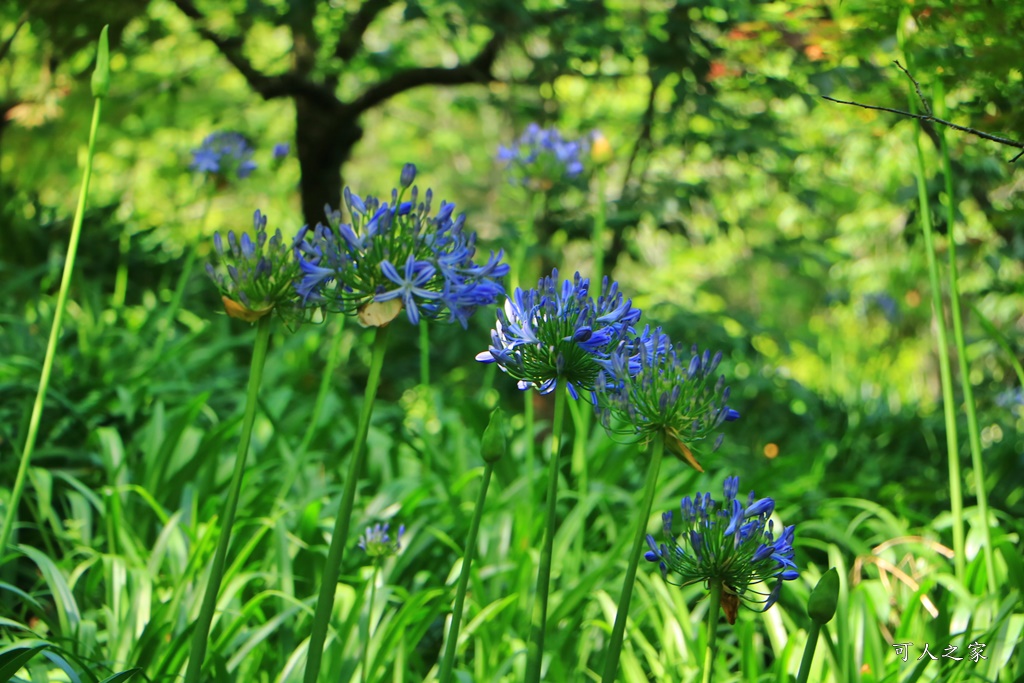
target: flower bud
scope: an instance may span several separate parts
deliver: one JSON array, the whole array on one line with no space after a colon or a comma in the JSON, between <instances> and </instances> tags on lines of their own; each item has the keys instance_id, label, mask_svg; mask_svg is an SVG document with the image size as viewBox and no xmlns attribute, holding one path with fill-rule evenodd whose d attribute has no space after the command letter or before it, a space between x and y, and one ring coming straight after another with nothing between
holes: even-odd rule
<instances>
[{"instance_id":1,"label":"flower bud","mask_svg":"<svg viewBox=\"0 0 1024 683\"><path fill-rule=\"evenodd\" d=\"M821 578L811 593L808 602L808 614L817 625L822 626L829 622L834 616L836 611L839 593L839 578L837 570L833 567L828 570Z\"/></svg>"},{"instance_id":2,"label":"flower bud","mask_svg":"<svg viewBox=\"0 0 1024 683\"><path fill-rule=\"evenodd\" d=\"M400 184L403 189L407 188L412 185L416 174L416 166L411 163L406 163L403 167L400 178Z\"/></svg>"},{"instance_id":3,"label":"flower bud","mask_svg":"<svg viewBox=\"0 0 1024 683\"><path fill-rule=\"evenodd\" d=\"M504 414L499 406L491 414L489 422L483 434L481 445L481 455L486 462L493 464L500 460L506 453L507 446L504 425Z\"/></svg>"},{"instance_id":4,"label":"flower bud","mask_svg":"<svg viewBox=\"0 0 1024 683\"><path fill-rule=\"evenodd\" d=\"M96 66L92 76L91 87L94 98L100 99L106 97L109 89L109 55L108 26L104 26L99 39L96 62Z\"/></svg>"}]
</instances>

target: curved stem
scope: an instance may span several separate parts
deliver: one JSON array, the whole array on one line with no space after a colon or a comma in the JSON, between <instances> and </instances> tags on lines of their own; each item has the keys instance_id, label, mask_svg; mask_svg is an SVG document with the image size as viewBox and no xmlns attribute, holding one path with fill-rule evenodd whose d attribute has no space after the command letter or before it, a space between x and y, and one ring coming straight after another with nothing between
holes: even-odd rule
<instances>
[{"instance_id":1,"label":"curved stem","mask_svg":"<svg viewBox=\"0 0 1024 683\"><path fill-rule=\"evenodd\" d=\"M439 683L450 683L453 673L453 669L465 599L469 581L471 565L475 551L476 541L485 504L486 496L493 469L493 464L488 462L484 468L483 478L466 543L463 562L457 588L452 617L440 671Z\"/></svg>"},{"instance_id":2,"label":"curved stem","mask_svg":"<svg viewBox=\"0 0 1024 683\"><path fill-rule=\"evenodd\" d=\"M327 635L333 610L335 593L349 531L358 478L365 456L366 440L382 369L389 326L377 328L373 343L371 362L353 451L342 497L336 517L312 624L304 676L305 683L316 683L318 679Z\"/></svg>"},{"instance_id":3,"label":"curved stem","mask_svg":"<svg viewBox=\"0 0 1024 683\"><path fill-rule=\"evenodd\" d=\"M603 683L613 683L616 679L629 609L637 569L650 515L659 472L664 451L664 437L659 432L652 445L652 452L645 483L644 496L640 513L638 517L626 575L619 601L602 679Z\"/></svg>"},{"instance_id":4,"label":"curved stem","mask_svg":"<svg viewBox=\"0 0 1024 683\"><path fill-rule=\"evenodd\" d=\"M538 683L540 679L544 649L553 547L553 539L557 525L557 488L559 473L559 459L562 427L567 390L560 386L556 390L551 442L551 456L549 464L549 479L547 493L546 528L539 566L533 618L533 634L530 645L525 679L526 683Z\"/></svg>"},{"instance_id":5,"label":"curved stem","mask_svg":"<svg viewBox=\"0 0 1024 683\"><path fill-rule=\"evenodd\" d=\"M223 578L233 525L240 495L252 430L256 414L258 394L269 344L272 316L267 314L258 321L250 369L245 411L228 497L224 506L220 533L208 581L194 630L190 656L183 683L195 683L199 681L220 586Z\"/></svg>"},{"instance_id":6,"label":"curved stem","mask_svg":"<svg viewBox=\"0 0 1024 683\"><path fill-rule=\"evenodd\" d=\"M708 641L705 656L702 679L702 683L710 683L713 679L713 670L717 652L717 635L723 585L721 581L713 581L710 586L710 598L708 616Z\"/></svg>"},{"instance_id":7,"label":"curved stem","mask_svg":"<svg viewBox=\"0 0 1024 683\"><path fill-rule=\"evenodd\" d=\"M810 669L813 659L819 635L820 627L817 623L812 620L802 658L796 683L807 683Z\"/></svg>"},{"instance_id":8,"label":"curved stem","mask_svg":"<svg viewBox=\"0 0 1024 683\"><path fill-rule=\"evenodd\" d=\"M2 526L0 530L0 564L3 564L3 554L9 542L36 442L62 325L62 321L74 268L91 177L96 138L101 111L102 98L96 98L94 104L82 183L73 222L60 286L36 396L25 441L10 498L7 503Z\"/></svg>"}]
</instances>

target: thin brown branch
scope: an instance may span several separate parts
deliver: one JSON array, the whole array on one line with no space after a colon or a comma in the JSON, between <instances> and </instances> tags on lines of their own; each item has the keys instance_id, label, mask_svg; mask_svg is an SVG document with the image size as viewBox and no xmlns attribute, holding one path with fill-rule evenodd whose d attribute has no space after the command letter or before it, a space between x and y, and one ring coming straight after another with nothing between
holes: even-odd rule
<instances>
[{"instance_id":1,"label":"thin brown branch","mask_svg":"<svg viewBox=\"0 0 1024 683\"><path fill-rule=\"evenodd\" d=\"M340 104L336 96L331 90L292 73L268 75L258 71L242 53L243 39L239 37L223 37L206 27L206 18L190 0L172 0L181 12L193 20L197 32L205 39L213 43L221 53L241 74L253 89L265 99L272 99L280 97L292 97L301 95L320 102L324 107L336 107Z\"/></svg>"},{"instance_id":2,"label":"thin brown branch","mask_svg":"<svg viewBox=\"0 0 1024 683\"><path fill-rule=\"evenodd\" d=\"M423 67L404 70L368 88L349 105L353 113L357 115L402 92L425 85L458 85L477 82L487 82L493 79L492 68L504 40L502 34L496 33L491 39L471 61L450 68L436 67Z\"/></svg>"},{"instance_id":3,"label":"thin brown branch","mask_svg":"<svg viewBox=\"0 0 1024 683\"><path fill-rule=\"evenodd\" d=\"M370 25L381 12L393 4L393 0L365 0L356 12L348 17L345 23L345 27L341 32L335 47L334 53L336 57L344 61L351 59L358 51L362 45L364 33Z\"/></svg>"},{"instance_id":4,"label":"thin brown branch","mask_svg":"<svg viewBox=\"0 0 1024 683\"><path fill-rule=\"evenodd\" d=\"M920 101L922 105L923 110L928 116L932 116L932 111L928 103L924 97L918 82L910 73L898 60L894 60L894 64L906 75L913 85Z\"/></svg>"},{"instance_id":5,"label":"thin brown branch","mask_svg":"<svg viewBox=\"0 0 1024 683\"><path fill-rule=\"evenodd\" d=\"M972 128L959 125L936 117L930 114L916 114L891 108L877 106L842 100L823 95L822 98L829 101L845 105L854 106L871 110L882 111L896 114L923 122L929 122L943 125L958 131L974 135L980 138L1018 149L1024 150L1024 144L1010 139L994 135ZM1011 164L1024 155L1023 151L1010 160Z\"/></svg>"}]
</instances>

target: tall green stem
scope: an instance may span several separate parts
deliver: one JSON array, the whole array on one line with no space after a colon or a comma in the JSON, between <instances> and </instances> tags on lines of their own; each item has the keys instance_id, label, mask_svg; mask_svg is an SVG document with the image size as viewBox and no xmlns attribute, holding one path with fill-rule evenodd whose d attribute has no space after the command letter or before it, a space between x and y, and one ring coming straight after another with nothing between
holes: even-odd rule
<instances>
[{"instance_id":1,"label":"tall green stem","mask_svg":"<svg viewBox=\"0 0 1024 683\"><path fill-rule=\"evenodd\" d=\"M626 624L638 565L645 538L664 450L664 437L660 433L654 440L646 478L642 506L638 517L625 578L619 601L602 679L602 683L612 683L616 680Z\"/></svg>"},{"instance_id":2,"label":"tall green stem","mask_svg":"<svg viewBox=\"0 0 1024 683\"><path fill-rule=\"evenodd\" d=\"M916 176L921 220L929 275L938 344L940 372L946 432L948 470L950 483L951 512L953 523L954 569L958 582L963 582L965 571L965 542L961 480L962 476L958 450L958 440L947 333L943 312L942 296L931 221L931 215L925 179L926 165L919 130L915 129L914 139L917 155ZM912 112L917 113L915 94L910 92L910 107Z\"/></svg>"},{"instance_id":3,"label":"tall green stem","mask_svg":"<svg viewBox=\"0 0 1024 683\"><path fill-rule=\"evenodd\" d=\"M710 683L713 679L713 671L717 653L717 636L723 586L722 581L713 581L710 586L710 593L708 613L708 641L705 655L702 679L702 683Z\"/></svg>"},{"instance_id":4,"label":"tall green stem","mask_svg":"<svg viewBox=\"0 0 1024 683\"><path fill-rule=\"evenodd\" d=\"M808 633L806 642L798 674L796 683L807 683L810 669L812 664L821 627L817 623L812 620Z\"/></svg>"},{"instance_id":5,"label":"tall green stem","mask_svg":"<svg viewBox=\"0 0 1024 683\"><path fill-rule=\"evenodd\" d=\"M258 323L251 362L245 410L232 478L222 514L221 528L208 581L194 630L190 656L183 683L198 683L200 677L217 600L226 565L226 559L241 490L253 425L255 418L259 391L269 343L272 315L261 317Z\"/></svg>"},{"instance_id":6,"label":"tall green stem","mask_svg":"<svg viewBox=\"0 0 1024 683\"><path fill-rule=\"evenodd\" d=\"M38 435L42 415L51 375L76 258L91 177L96 138L101 111L102 97L96 97L94 104L82 183L73 222L59 291L37 391L28 429L10 499L7 504L0 533L0 564L10 539ZM106 41L105 34L100 41Z\"/></svg>"},{"instance_id":7,"label":"tall green stem","mask_svg":"<svg viewBox=\"0 0 1024 683\"><path fill-rule=\"evenodd\" d=\"M950 304L952 317L954 340L957 350L961 386L967 418L968 434L974 472L975 493L981 520L982 548L986 569L988 591L991 595L996 594L997 589L993 551L989 524L987 494L985 486L984 464L980 434L968 363L961 313L956 255L955 222L955 208L951 162L943 126L937 129L943 158L947 212ZM938 116L944 116L944 99L941 80L936 80L936 108Z\"/></svg>"},{"instance_id":8,"label":"tall green stem","mask_svg":"<svg viewBox=\"0 0 1024 683\"><path fill-rule=\"evenodd\" d=\"M457 588L452 617L440 671L439 683L450 683L452 679L454 663L458 643L458 639L464 607L464 603L470 577L471 564L474 556L478 532L485 504L486 496L493 469L493 463L487 462L484 467L483 478L466 543L463 562Z\"/></svg>"},{"instance_id":9,"label":"tall green stem","mask_svg":"<svg viewBox=\"0 0 1024 683\"><path fill-rule=\"evenodd\" d=\"M365 446L374 403L380 380L387 340L388 325L376 329L368 378L353 451L341 501L337 512L311 629L304 679L305 683L317 683L323 655L323 651L333 611L335 593L348 536L358 479L365 457Z\"/></svg>"},{"instance_id":10,"label":"tall green stem","mask_svg":"<svg viewBox=\"0 0 1024 683\"><path fill-rule=\"evenodd\" d=\"M514 292L515 288L523 288L527 261L529 256L529 248L535 241L536 237L535 233L536 217L543 205L543 194L532 191L523 230L515 244L514 252L510 270L510 290ZM535 445L533 392L528 390L523 392L524 404L524 426L526 437L526 445L525 456L527 477L530 484L530 490L532 495L535 463Z\"/></svg>"},{"instance_id":11,"label":"tall green stem","mask_svg":"<svg viewBox=\"0 0 1024 683\"><path fill-rule=\"evenodd\" d=\"M380 569L379 564L375 564L371 579L371 583L366 622L364 633L363 642L361 674L361 679L362 683L366 683L368 671L368 656L372 635L371 623L373 618L373 608L375 599L376 587Z\"/></svg>"},{"instance_id":12,"label":"tall green stem","mask_svg":"<svg viewBox=\"0 0 1024 683\"><path fill-rule=\"evenodd\" d=\"M566 391L564 387L560 386L556 388L551 443L551 456L549 464L549 477L547 493L546 528L540 561L533 614L533 635L530 646L525 679L526 683L536 683L540 682L545 639L553 548L553 539L557 526L557 488L559 473L559 460Z\"/></svg>"}]
</instances>

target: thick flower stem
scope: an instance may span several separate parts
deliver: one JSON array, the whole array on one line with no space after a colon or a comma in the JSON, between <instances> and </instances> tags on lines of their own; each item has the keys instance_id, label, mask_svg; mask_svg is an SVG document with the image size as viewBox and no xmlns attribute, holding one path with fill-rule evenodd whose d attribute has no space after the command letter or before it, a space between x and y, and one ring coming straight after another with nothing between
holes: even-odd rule
<instances>
[{"instance_id":1,"label":"thick flower stem","mask_svg":"<svg viewBox=\"0 0 1024 683\"><path fill-rule=\"evenodd\" d=\"M10 497L7 503L0 534L0 565L3 561L3 556L9 542L37 438L55 356L76 258L91 177L96 138L101 110L102 98L95 98L90 129L83 178L73 223L59 291L35 400L21 457Z\"/></svg>"},{"instance_id":2,"label":"thick flower stem","mask_svg":"<svg viewBox=\"0 0 1024 683\"><path fill-rule=\"evenodd\" d=\"M305 683L317 683L334 604L334 598L348 536L359 474L365 457L365 446L374 403L380 380L387 340L388 325L376 329L368 378L353 451L341 501L337 512L311 629L304 679Z\"/></svg>"},{"instance_id":3,"label":"thick flower stem","mask_svg":"<svg viewBox=\"0 0 1024 683\"><path fill-rule=\"evenodd\" d=\"M199 681L217 600L226 565L226 559L241 489L257 405L258 395L269 344L272 316L268 315L259 319L252 355L245 410L232 478L222 514L220 533L200 611L195 625L190 656L183 683L195 683Z\"/></svg>"},{"instance_id":4,"label":"thick flower stem","mask_svg":"<svg viewBox=\"0 0 1024 683\"><path fill-rule=\"evenodd\" d=\"M553 548L553 539L557 525L557 487L559 475L559 459L563 420L565 409L566 391L561 385L556 390L551 442L551 456L549 464L549 478L547 494L546 527L540 561L533 613L533 636L529 647L526 674L525 679L526 683L538 683L541 679L541 672L544 650Z\"/></svg>"},{"instance_id":5,"label":"thick flower stem","mask_svg":"<svg viewBox=\"0 0 1024 683\"><path fill-rule=\"evenodd\" d=\"M708 613L708 638L702 677L702 683L710 683L714 680L713 673L714 664L717 654L717 635L723 587L722 581L712 581L710 587L710 593Z\"/></svg>"},{"instance_id":6,"label":"thick flower stem","mask_svg":"<svg viewBox=\"0 0 1024 683\"><path fill-rule=\"evenodd\" d=\"M602 683L612 683L616 680L626 624L638 565L650 515L664 449L664 437L660 434L653 440L651 457L645 483L644 496L636 527L625 578L619 601L602 679Z\"/></svg>"},{"instance_id":7,"label":"thick flower stem","mask_svg":"<svg viewBox=\"0 0 1024 683\"><path fill-rule=\"evenodd\" d=\"M466 543L463 562L457 588L452 617L440 671L439 683L450 683L452 679L454 662L457 649L459 632L464 608L464 603L469 581L472 560L474 555L479 528L485 504L486 496L493 469L493 463L485 463L481 486Z\"/></svg>"},{"instance_id":8,"label":"thick flower stem","mask_svg":"<svg viewBox=\"0 0 1024 683\"><path fill-rule=\"evenodd\" d=\"M796 683L807 683L809 672L815 652L820 630L820 626L812 620L810 628L808 632L807 639L798 674Z\"/></svg>"}]
</instances>

